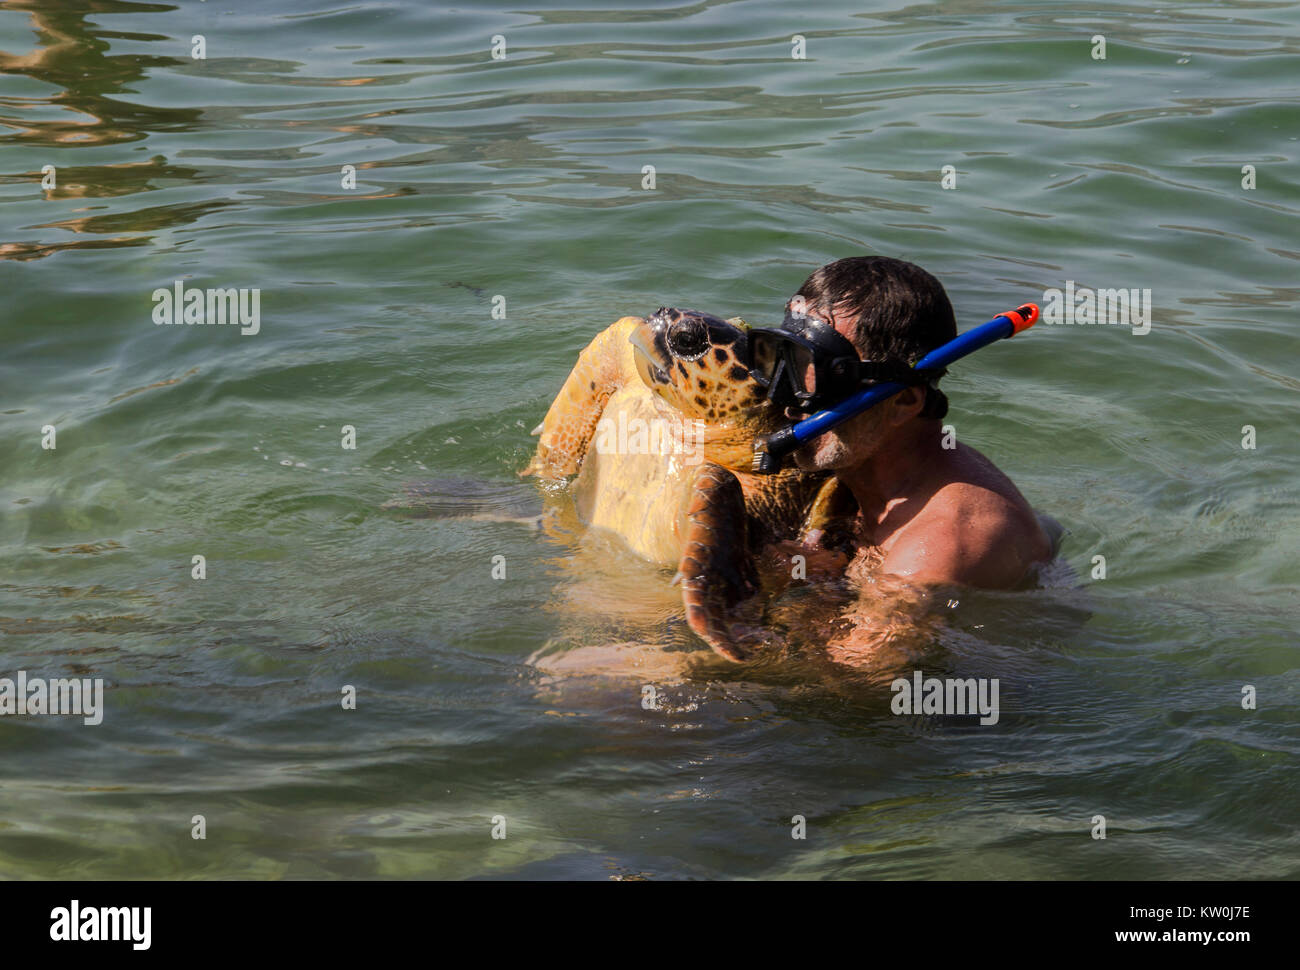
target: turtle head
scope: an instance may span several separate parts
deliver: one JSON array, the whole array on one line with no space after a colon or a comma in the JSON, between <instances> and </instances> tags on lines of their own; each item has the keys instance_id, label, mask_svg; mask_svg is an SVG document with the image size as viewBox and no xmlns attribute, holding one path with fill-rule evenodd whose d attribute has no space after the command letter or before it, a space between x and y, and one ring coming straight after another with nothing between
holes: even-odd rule
<instances>
[{"instance_id":1,"label":"turtle head","mask_svg":"<svg viewBox=\"0 0 1300 970\"><path fill-rule=\"evenodd\" d=\"M633 331L631 338L638 372L647 387L682 416L713 422L738 423L750 412L767 408L761 388L752 380L745 362L747 355L747 332L745 327L699 311L664 307L658 310Z\"/></svg>"},{"instance_id":2,"label":"turtle head","mask_svg":"<svg viewBox=\"0 0 1300 970\"><path fill-rule=\"evenodd\" d=\"M672 412L707 429L707 441L715 444L713 460L720 461L720 453L739 449L747 468L753 437L773 430L784 422L782 412L769 403L762 388L750 376L748 365L748 327L741 322L733 322L696 310L662 307L635 328L630 337L637 370L644 383Z\"/></svg>"}]
</instances>

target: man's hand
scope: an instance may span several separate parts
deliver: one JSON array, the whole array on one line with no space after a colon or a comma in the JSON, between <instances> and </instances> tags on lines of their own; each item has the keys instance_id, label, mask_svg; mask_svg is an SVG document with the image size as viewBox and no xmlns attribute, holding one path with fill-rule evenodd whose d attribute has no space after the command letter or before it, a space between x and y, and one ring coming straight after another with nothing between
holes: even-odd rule
<instances>
[{"instance_id":1,"label":"man's hand","mask_svg":"<svg viewBox=\"0 0 1300 970\"><path fill-rule=\"evenodd\" d=\"M781 540L765 547L760 554L759 568L764 575L775 580L779 577L783 580L779 585L785 585L793 580L796 567L795 556L803 556L803 578L810 582L824 582L842 579L851 560L847 555L839 551L792 540Z\"/></svg>"}]
</instances>

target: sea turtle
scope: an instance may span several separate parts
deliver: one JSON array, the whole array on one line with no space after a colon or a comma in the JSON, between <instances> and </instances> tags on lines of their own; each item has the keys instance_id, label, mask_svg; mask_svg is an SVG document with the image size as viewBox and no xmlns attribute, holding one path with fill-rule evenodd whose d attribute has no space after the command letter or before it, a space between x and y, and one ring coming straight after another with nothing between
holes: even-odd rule
<instances>
[{"instance_id":1,"label":"sea turtle","mask_svg":"<svg viewBox=\"0 0 1300 970\"><path fill-rule=\"evenodd\" d=\"M541 435L535 455L523 474L559 481L577 473L571 489L579 517L589 526L616 532L638 556L678 571L688 624L720 654L733 660L744 659L749 649L730 631L727 618L736 604L760 591L755 555L770 542L811 536L845 520L852 500L833 478L791 469L763 477L750 472L754 438L784 424L783 414L769 403L747 369L747 324L692 310L663 307L647 318L625 315L587 345L536 433Z\"/></svg>"}]
</instances>

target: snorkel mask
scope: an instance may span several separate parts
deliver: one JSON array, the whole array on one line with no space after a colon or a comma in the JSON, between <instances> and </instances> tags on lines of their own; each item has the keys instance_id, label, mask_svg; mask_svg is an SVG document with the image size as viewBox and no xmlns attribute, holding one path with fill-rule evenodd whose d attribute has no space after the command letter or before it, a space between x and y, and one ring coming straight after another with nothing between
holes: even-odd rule
<instances>
[{"instance_id":1,"label":"snorkel mask","mask_svg":"<svg viewBox=\"0 0 1300 970\"><path fill-rule=\"evenodd\" d=\"M902 363L861 360L851 342L826 322L801 310L797 304L790 304L780 329L752 329L749 335L751 377L767 392L766 396L776 406L812 413L835 405L866 385L892 381L905 386L931 384L944 374L943 370L921 372Z\"/></svg>"},{"instance_id":2,"label":"snorkel mask","mask_svg":"<svg viewBox=\"0 0 1300 970\"><path fill-rule=\"evenodd\" d=\"M767 390L770 401L800 410L818 410L814 415L755 441L752 471L766 475L780 470L784 457L826 432L910 386L933 383L952 362L983 347L1029 328L1040 316L1036 304L1026 304L1003 313L934 350L894 379L883 365L859 360L850 342L823 321L789 313L780 330L750 330L751 376Z\"/></svg>"}]
</instances>

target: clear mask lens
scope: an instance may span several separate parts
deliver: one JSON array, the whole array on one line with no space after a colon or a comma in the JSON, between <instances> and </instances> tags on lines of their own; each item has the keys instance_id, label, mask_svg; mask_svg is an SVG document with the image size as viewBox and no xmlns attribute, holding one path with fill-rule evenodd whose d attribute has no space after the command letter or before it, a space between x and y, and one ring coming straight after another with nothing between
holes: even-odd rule
<instances>
[{"instance_id":1,"label":"clear mask lens","mask_svg":"<svg viewBox=\"0 0 1300 970\"><path fill-rule=\"evenodd\" d=\"M793 345L790 362L790 370L796 390L812 395L817 393L816 370L812 351L802 346Z\"/></svg>"}]
</instances>

